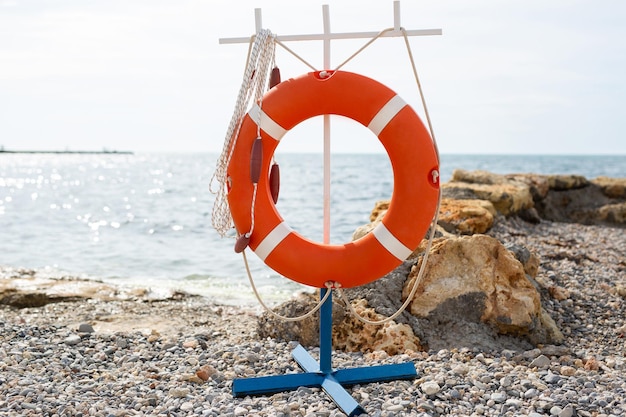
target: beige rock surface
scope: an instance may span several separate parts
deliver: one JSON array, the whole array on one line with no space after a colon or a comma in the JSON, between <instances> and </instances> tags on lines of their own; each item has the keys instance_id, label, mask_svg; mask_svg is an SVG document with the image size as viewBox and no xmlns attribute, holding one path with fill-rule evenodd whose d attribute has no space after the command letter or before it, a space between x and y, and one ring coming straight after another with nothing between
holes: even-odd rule
<instances>
[{"instance_id":1,"label":"beige rock surface","mask_svg":"<svg viewBox=\"0 0 626 417\"><path fill-rule=\"evenodd\" d=\"M470 200L464 199L460 200L443 198L440 205L438 224L442 226L445 230L451 233L469 234L484 233L490 229L493 225L494 217L497 213L492 203L485 200Z\"/></svg>"},{"instance_id":2,"label":"beige rock surface","mask_svg":"<svg viewBox=\"0 0 626 417\"><path fill-rule=\"evenodd\" d=\"M448 300L465 296L473 295L471 308L479 309L481 321L497 328L499 333L523 336L529 335L538 341L542 335L534 335L538 331L546 331L541 327L549 324L542 321L542 309L539 293L526 276L523 265L496 239L483 234L444 240L432 248L423 276L410 307L411 313L419 317L428 317L432 311L445 304ZM409 276L403 292L403 297L407 297L417 278L420 264L418 263ZM547 331L558 340L544 340L543 343L558 343L560 338L555 327Z\"/></svg>"}]
</instances>

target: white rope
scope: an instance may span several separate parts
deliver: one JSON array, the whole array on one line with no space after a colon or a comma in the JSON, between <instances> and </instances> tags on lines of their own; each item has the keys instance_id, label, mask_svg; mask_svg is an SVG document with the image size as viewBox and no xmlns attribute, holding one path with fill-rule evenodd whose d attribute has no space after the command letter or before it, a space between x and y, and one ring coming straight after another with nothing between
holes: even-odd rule
<instances>
[{"instance_id":1,"label":"white rope","mask_svg":"<svg viewBox=\"0 0 626 417\"><path fill-rule=\"evenodd\" d=\"M212 213L212 225L223 238L233 226L233 221L227 199L227 184L228 180L226 171L232 155L243 119L251 102L259 102L268 88L268 83L270 68L274 62L276 36L264 28L251 38L246 67L244 72L243 79L230 123L227 130L222 151L217 161L214 173L210 181L209 188L211 192L216 195ZM261 121L256 121L258 126Z\"/></svg>"},{"instance_id":2,"label":"white rope","mask_svg":"<svg viewBox=\"0 0 626 417\"><path fill-rule=\"evenodd\" d=\"M406 309L413 299L413 298L422 279L428 259L429 253L431 249L438 218L441 196L441 190L440 188L437 204L436 211L431 224L430 233L421 266L415 281L407 298L398 310L392 315L384 319L373 321L365 318L358 313L342 289L337 290L340 296L353 315L360 321L367 324L376 325L381 325L395 319Z\"/></svg>"},{"instance_id":3,"label":"white rope","mask_svg":"<svg viewBox=\"0 0 626 417\"><path fill-rule=\"evenodd\" d=\"M328 290L324 296L314 308L302 316L294 317L287 317L277 313L264 303L255 285L249 266L245 250L242 253L244 259L244 263L250 284L257 299L266 312L278 319L289 322L300 321L310 317L317 312L330 296L332 291L335 287L335 283L327 282L326 286Z\"/></svg>"},{"instance_id":4,"label":"white rope","mask_svg":"<svg viewBox=\"0 0 626 417\"><path fill-rule=\"evenodd\" d=\"M373 321L367 319L358 314L350 301L341 289L337 290L340 296L353 315L360 321L367 324L376 325L380 325L395 319L406 309L413 299L418 287L421 282L432 244L437 223L441 200L441 186L439 190L435 214L431 222L430 233L421 266L408 297L398 310L391 316L381 320ZM428 124L430 133L438 160L440 160L437 146L430 118L422 88L420 83L416 66L405 29L401 28L412 68ZM335 69L339 69L351 60L369 46L386 32L394 29L390 28L382 31L369 41L362 47L345 61Z\"/></svg>"}]
</instances>

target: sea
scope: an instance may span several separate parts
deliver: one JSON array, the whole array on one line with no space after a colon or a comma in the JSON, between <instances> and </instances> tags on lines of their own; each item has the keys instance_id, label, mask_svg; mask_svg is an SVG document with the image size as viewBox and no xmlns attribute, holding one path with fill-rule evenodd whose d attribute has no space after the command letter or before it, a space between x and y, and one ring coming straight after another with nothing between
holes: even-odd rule
<instances>
[{"instance_id":1,"label":"sea","mask_svg":"<svg viewBox=\"0 0 626 417\"><path fill-rule=\"evenodd\" d=\"M0 153L0 267L36 269L47 276L73 276L113 283L118 285L148 287L154 292L183 291L204 296L216 302L237 305L255 305L257 301L250 285L241 254L234 253L234 236L221 237L212 227L213 196L209 187L218 155L210 153L128 154L24 154ZM356 228L369 222L369 215L377 200L390 199L393 186L391 166L386 153L374 154L333 154L331 161L330 241L335 244L348 242ZM441 158L441 181L449 181L454 169L485 170L496 173L578 174L590 179L601 176L626 178L626 155L464 155L442 154ZM308 238L321 242L323 238L323 158L321 154L276 154L281 174L281 186L277 209L292 228ZM312 289L282 277L266 266L252 252L247 257L254 282L265 302L271 305L286 300L295 293Z\"/></svg>"}]
</instances>

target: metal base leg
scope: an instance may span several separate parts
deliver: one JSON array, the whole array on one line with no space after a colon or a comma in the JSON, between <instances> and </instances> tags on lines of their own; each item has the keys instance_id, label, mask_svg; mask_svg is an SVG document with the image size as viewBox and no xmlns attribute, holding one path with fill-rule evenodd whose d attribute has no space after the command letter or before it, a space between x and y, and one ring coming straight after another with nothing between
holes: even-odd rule
<instances>
[{"instance_id":1,"label":"metal base leg","mask_svg":"<svg viewBox=\"0 0 626 417\"><path fill-rule=\"evenodd\" d=\"M291 374L240 379L234 379L233 384L233 395L237 397L252 395L272 394L279 392L294 390L300 387L320 387L326 392L340 409L348 416L357 416L365 411L357 401L345 390L344 386L404 379L414 379L417 375L414 363L408 363L372 366L337 370L332 370L331 359L332 349L331 345L332 335L332 297L330 295L320 310L320 359L319 363L299 344L292 352L292 356L306 373ZM326 289L321 289L321 297L325 296Z\"/></svg>"}]
</instances>

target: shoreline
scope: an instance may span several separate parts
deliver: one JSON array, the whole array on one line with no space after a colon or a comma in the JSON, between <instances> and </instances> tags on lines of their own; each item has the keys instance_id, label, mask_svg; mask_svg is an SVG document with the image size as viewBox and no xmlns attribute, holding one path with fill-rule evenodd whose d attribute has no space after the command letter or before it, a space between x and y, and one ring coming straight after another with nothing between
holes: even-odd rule
<instances>
[{"instance_id":1,"label":"shoreline","mask_svg":"<svg viewBox=\"0 0 626 417\"><path fill-rule=\"evenodd\" d=\"M289 354L294 344L256 337L256 323L260 309L221 305L202 297L181 293L168 298L151 298L149 292L130 293L112 286L90 299L68 300L20 309L0 305L0 415L107 415L306 416L343 416L325 394L315 387L260 397L233 398L231 391L233 378L301 372ZM333 352L334 367L340 368L412 361L419 375L415 380L386 382L353 387L348 390L370 415L442 416L447 415L607 416L625 414L626 380L626 262L626 242L622 229L545 221L533 225L518 219L499 219L489 234L503 241L523 244L541 257L539 276L562 294L558 299L542 292L542 301L566 337L560 346L541 346L525 351L483 351L470 346L389 356L382 352L359 353Z\"/></svg>"}]
</instances>

